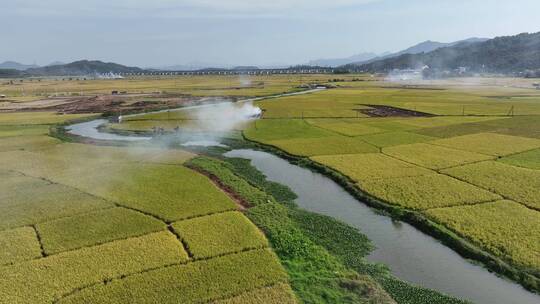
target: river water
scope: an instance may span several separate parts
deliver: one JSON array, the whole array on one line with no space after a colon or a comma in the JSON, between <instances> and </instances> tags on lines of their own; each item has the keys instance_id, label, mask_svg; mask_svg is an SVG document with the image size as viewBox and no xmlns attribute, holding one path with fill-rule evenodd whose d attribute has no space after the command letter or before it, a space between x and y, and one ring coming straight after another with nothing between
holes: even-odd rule
<instances>
[{"instance_id":1,"label":"river water","mask_svg":"<svg viewBox=\"0 0 540 304\"><path fill-rule=\"evenodd\" d=\"M396 276L404 280L480 304L540 304L540 296L527 291L517 284L501 278L481 267L463 258L449 248L406 223L393 221L389 217L377 214L366 205L357 200L332 180L320 174L291 164L285 160L265 152L250 150L234 150L226 153L226 157L236 157L249 159L253 165L267 176L269 180L289 186L298 196L296 203L304 209L333 217L357 228L371 239L377 248L369 255L368 260L387 264ZM68 131L73 134L94 139L136 141L151 139L147 137L128 136L101 132L96 129L107 121L99 118L93 121L75 124L67 127Z\"/></svg>"}]
</instances>

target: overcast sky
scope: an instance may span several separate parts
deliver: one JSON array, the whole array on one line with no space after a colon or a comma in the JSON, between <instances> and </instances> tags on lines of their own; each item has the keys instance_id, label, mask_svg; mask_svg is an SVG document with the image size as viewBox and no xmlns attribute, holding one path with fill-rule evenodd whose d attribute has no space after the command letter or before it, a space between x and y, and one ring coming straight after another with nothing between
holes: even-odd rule
<instances>
[{"instance_id":1,"label":"overcast sky","mask_svg":"<svg viewBox=\"0 0 540 304\"><path fill-rule=\"evenodd\" d=\"M490 37L540 31L540 0L271 0L2 0L0 11L0 61L11 60L27 63L47 64L57 60L67 62L82 59L95 59L145 67L200 62L233 65L263 65L304 63L311 59L344 57L363 52L380 52L400 50L425 40L448 42L471 37Z\"/></svg>"}]
</instances>

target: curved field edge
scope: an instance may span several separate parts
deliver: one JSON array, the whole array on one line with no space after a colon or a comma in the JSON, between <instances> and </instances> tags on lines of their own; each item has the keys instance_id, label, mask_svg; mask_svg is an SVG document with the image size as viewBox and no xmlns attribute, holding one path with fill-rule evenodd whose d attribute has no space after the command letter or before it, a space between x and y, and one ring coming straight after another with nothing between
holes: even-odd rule
<instances>
[{"instance_id":1,"label":"curved field edge","mask_svg":"<svg viewBox=\"0 0 540 304\"><path fill-rule=\"evenodd\" d=\"M255 148L274 154L294 164L322 174L336 182L355 198L373 208L383 211L393 218L399 220L409 223L424 233L433 237L440 241L445 245L458 253L464 258L473 260L479 262L487 269L518 283L528 290L533 292L540 293L540 278L516 265L490 253L450 230L445 226L434 221L419 212L406 209L400 207L389 203L377 198L358 187L356 183L343 174L324 165L318 163L308 158L291 154L275 146L249 139L244 136L245 140L252 143Z\"/></svg>"}]
</instances>

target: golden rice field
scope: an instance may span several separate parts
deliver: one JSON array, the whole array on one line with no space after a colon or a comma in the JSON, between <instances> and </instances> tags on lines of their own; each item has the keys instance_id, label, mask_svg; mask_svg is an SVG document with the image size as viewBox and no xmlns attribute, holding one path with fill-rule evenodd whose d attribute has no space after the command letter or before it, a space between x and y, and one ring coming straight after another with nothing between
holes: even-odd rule
<instances>
[{"instance_id":1,"label":"golden rice field","mask_svg":"<svg viewBox=\"0 0 540 304\"><path fill-rule=\"evenodd\" d=\"M77 115L55 115L48 113L22 114L0 113L0 245L0 303L109 303L132 302L134 296L138 303L194 303L199 301L222 303L243 303L252 298L262 303L298 303L290 287L287 275L262 232L241 213L233 200L206 177L182 165L195 155L181 150L158 148L142 145L135 147L94 146L85 144L65 143L48 135L49 125L81 117Z\"/></svg>"},{"instance_id":2,"label":"golden rice field","mask_svg":"<svg viewBox=\"0 0 540 304\"><path fill-rule=\"evenodd\" d=\"M262 120L249 126L243 133L249 139L276 147L294 155L307 156L313 161L340 172L357 184L358 188L387 203L411 210L420 210L434 221L442 224L485 250L502 258L519 267L525 266L536 274L540 269L538 250L532 243L538 243L537 225L539 208L540 128L540 92L522 87L510 87L483 85L458 86L455 82L451 84L438 83L430 89L390 87L361 84L304 95L257 102L266 111ZM437 115L432 117L368 117L361 111L369 105L384 105ZM355 152L359 141L374 148ZM349 137L347 141L336 141L336 136Z\"/></svg>"},{"instance_id":3,"label":"golden rice field","mask_svg":"<svg viewBox=\"0 0 540 304\"><path fill-rule=\"evenodd\" d=\"M88 118L94 114L60 115L50 112L0 113L0 249L0 287L0 303L296 303L300 302L297 287L291 279L308 281L315 278L303 277L303 269L323 264L322 260L302 264L293 258L282 264L269 240L280 234L280 250L314 250L346 272L333 256L310 243L295 249L299 237L268 219L264 235L243 213L237 201L206 176L185 166L196 154L178 149L158 148L143 144L134 146L100 146L65 142L49 135L49 127L74 119ZM386 204L424 216L448 229L476 246L533 275L540 273L539 241L540 183L540 92L517 85L505 87L490 81L476 85L461 86L459 82L437 82L414 87L375 81L352 81L353 75L340 75L345 81L337 83L336 88L309 94L259 100L254 103L264 110L264 117L240 128L245 139L275 147L292 155L311 160L341 173L359 189ZM328 83L328 75L278 75L266 77L253 77L247 83L236 77L140 77L118 80L64 80L46 79L0 84L0 90L13 102L22 103L56 94L109 94L111 90L125 90L133 94L157 92L198 96L263 96L299 90L301 83ZM147 131L157 126L170 130L177 126L198 128L205 125L184 112L142 115L108 127L121 131ZM436 115L423 117L369 117L370 105L383 105ZM252 184L229 171L229 186L254 193ZM263 202L266 195L259 188L256 196ZM331 269L317 272L325 275L336 276ZM272 221L289 220L276 213Z\"/></svg>"},{"instance_id":4,"label":"golden rice field","mask_svg":"<svg viewBox=\"0 0 540 304\"><path fill-rule=\"evenodd\" d=\"M539 212L529 209L518 203L506 200L483 204L427 210L426 214L457 232L465 237L470 239L481 246L486 246L489 250L514 262L519 265L535 269L540 258L540 216Z\"/></svg>"}]
</instances>

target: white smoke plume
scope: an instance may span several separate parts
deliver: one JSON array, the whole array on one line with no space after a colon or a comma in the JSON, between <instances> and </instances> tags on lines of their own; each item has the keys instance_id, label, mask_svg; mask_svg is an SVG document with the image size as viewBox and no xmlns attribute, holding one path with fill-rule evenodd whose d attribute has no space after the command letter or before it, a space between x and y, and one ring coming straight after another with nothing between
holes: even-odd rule
<instances>
[{"instance_id":1,"label":"white smoke plume","mask_svg":"<svg viewBox=\"0 0 540 304\"><path fill-rule=\"evenodd\" d=\"M259 117L262 112L260 108L255 106L251 103L241 103L225 102L196 108L190 110L190 115L200 129L204 130L222 132L229 132L237 129L247 122Z\"/></svg>"},{"instance_id":2,"label":"white smoke plume","mask_svg":"<svg viewBox=\"0 0 540 304\"><path fill-rule=\"evenodd\" d=\"M221 103L211 104L190 108L188 112L190 120L189 125L184 125L175 137L186 146L222 146L223 139L232 135L234 131L241 129L250 121L256 119L261 115L262 111L259 107L254 106L251 102L242 102L238 103L230 102L225 102Z\"/></svg>"},{"instance_id":3,"label":"white smoke plume","mask_svg":"<svg viewBox=\"0 0 540 304\"><path fill-rule=\"evenodd\" d=\"M239 78L240 83L241 87L247 87L251 85L252 83L251 78L247 75L240 75Z\"/></svg>"}]
</instances>

